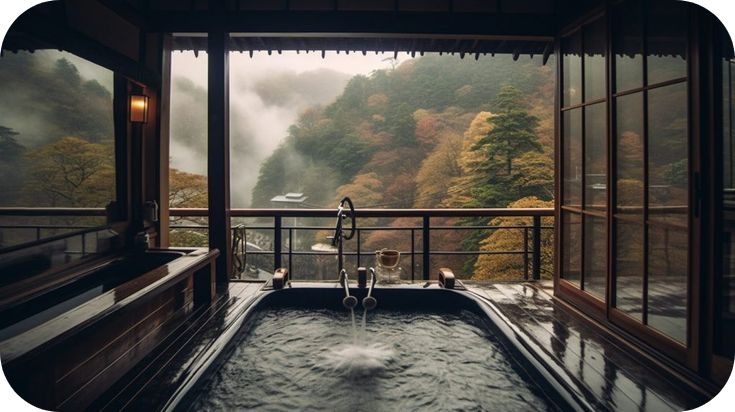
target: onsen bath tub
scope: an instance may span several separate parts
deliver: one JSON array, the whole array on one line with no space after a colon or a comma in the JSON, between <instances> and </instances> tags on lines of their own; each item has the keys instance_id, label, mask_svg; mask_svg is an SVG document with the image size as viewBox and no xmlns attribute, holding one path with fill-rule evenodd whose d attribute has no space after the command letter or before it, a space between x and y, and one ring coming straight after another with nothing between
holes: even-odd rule
<instances>
[{"instance_id":1,"label":"onsen bath tub","mask_svg":"<svg viewBox=\"0 0 735 412\"><path fill-rule=\"evenodd\" d=\"M412 285L376 288L372 292L378 303L376 309L367 312L360 303L352 312L341 305L345 292L339 285L296 284L281 290L264 290L221 335L199 366L190 368L190 373L163 408L173 410L582 410L587 408L577 395L555 379L553 374L524 345L494 307L469 291L443 289L436 286ZM351 287L350 292L361 302L368 290Z\"/></svg>"}]
</instances>

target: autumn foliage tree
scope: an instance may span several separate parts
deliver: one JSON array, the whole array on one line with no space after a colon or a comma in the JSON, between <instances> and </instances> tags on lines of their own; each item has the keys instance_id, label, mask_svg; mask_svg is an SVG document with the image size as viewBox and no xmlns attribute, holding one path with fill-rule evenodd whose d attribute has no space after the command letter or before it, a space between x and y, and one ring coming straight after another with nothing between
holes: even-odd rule
<instances>
[{"instance_id":1,"label":"autumn foliage tree","mask_svg":"<svg viewBox=\"0 0 735 412\"><path fill-rule=\"evenodd\" d=\"M172 167L169 171L169 208L207 208L208 204L207 177L202 175L184 172ZM170 233L170 241L173 246L207 246L208 242L208 237L205 232L198 230L186 228L173 228ZM181 217L171 217L171 225L195 225L206 226L206 219L201 218Z\"/></svg>"},{"instance_id":2,"label":"autumn foliage tree","mask_svg":"<svg viewBox=\"0 0 735 412\"><path fill-rule=\"evenodd\" d=\"M489 221L488 226L511 227L507 228L496 229L480 242L480 251L524 251L524 240L529 242L529 250L531 250L532 233L530 229L523 229L532 225L532 217L498 217ZM483 254L475 262L473 279L512 280L518 280L523 279L524 269L524 260L522 255L514 254ZM541 230L541 273L543 278L550 278L552 272L553 256L553 234L551 230ZM554 206L552 201L544 201L532 196L517 200L509 205L510 208L550 208ZM553 226L553 217L542 217L542 226ZM533 270L531 260L529 255L529 274ZM528 237L524 238L524 230L528 230ZM511 228L518 225L518 229Z\"/></svg>"},{"instance_id":3,"label":"autumn foliage tree","mask_svg":"<svg viewBox=\"0 0 735 412\"><path fill-rule=\"evenodd\" d=\"M72 136L68 136L29 151L26 155L27 161L30 166L29 171L30 185L38 195L46 200L45 204L54 207L105 207L108 202L114 198L115 183L114 150L112 142L98 143L92 143L82 138Z\"/></svg>"}]
</instances>

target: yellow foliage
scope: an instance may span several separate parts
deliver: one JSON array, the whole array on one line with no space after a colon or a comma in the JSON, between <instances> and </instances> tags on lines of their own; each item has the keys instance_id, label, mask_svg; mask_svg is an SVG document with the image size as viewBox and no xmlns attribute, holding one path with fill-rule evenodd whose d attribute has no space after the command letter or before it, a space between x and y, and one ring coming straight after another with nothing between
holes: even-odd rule
<instances>
[{"instance_id":1,"label":"yellow foliage","mask_svg":"<svg viewBox=\"0 0 735 412\"><path fill-rule=\"evenodd\" d=\"M47 198L50 206L93 207L103 207L114 198L115 183L114 150L112 142L93 143L79 137L67 136L48 144L44 145L29 152L27 156L30 167L30 186L39 192Z\"/></svg>"},{"instance_id":2,"label":"yellow foliage","mask_svg":"<svg viewBox=\"0 0 735 412\"><path fill-rule=\"evenodd\" d=\"M443 199L446 194L452 179L461 176L461 171L458 163L458 159L462 146L462 136L454 133L446 132L442 137L436 148L422 161L421 166L415 179L417 188L414 204L414 208L429 208L434 207Z\"/></svg>"},{"instance_id":3,"label":"yellow foliage","mask_svg":"<svg viewBox=\"0 0 735 412\"><path fill-rule=\"evenodd\" d=\"M184 172L172 167L169 172L169 206L172 208L208 208L207 180L206 176Z\"/></svg>"},{"instance_id":4,"label":"yellow foliage","mask_svg":"<svg viewBox=\"0 0 735 412\"><path fill-rule=\"evenodd\" d=\"M382 106L386 104L389 100L388 96L384 94L375 94L368 97L367 102L368 106L371 107Z\"/></svg>"},{"instance_id":5,"label":"yellow foliage","mask_svg":"<svg viewBox=\"0 0 735 412\"><path fill-rule=\"evenodd\" d=\"M367 205L378 204L382 199L382 193L383 185L377 173L371 172L369 173L361 174L357 175L353 178L352 182L341 186L336 189L337 196L335 200L339 201L343 196L349 196L354 199L359 199L362 204Z\"/></svg>"},{"instance_id":6,"label":"yellow foliage","mask_svg":"<svg viewBox=\"0 0 735 412\"><path fill-rule=\"evenodd\" d=\"M476 186L483 177L474 171L476 164L482 160L484 155L479 151L472 151L473 145L488 133L493 127L487 120L493 116L491 112L479 112L474 118L465 132L461 150L457 158L457 163L459 170L459 175L450 179L447 185L448 189L446 197L441 203L442 207L461 207L468 203L471 199L469 192L471 188Z\"/></svg>"},{"instance_id":7,"label":"yellow foliage","mask_svg":"<svg viewBox=\"0 0 735 412\"><path fill-rule=\"evenodd\" d=\"M475 264L473 279L500 280L521 280L524 276L524 262L522 254L506 255L501 253L496 255L480 255ZM480 242L480 251L523 251L524 229L510 229L495 229L490 235ZM550 277L552 272L553 256L553 231L549 229L541 229L541 237L542 277ZM532 226L532 217L499 217L491 220L488 226ZM553 201L543 201L531 196L516 201L507 206L511 208L552 208L554 205ZM553 217L545 217L541 219L541 226L553 226ZM528 232L529 252L532 247L532 232L529 227ZM532 272L532 260L529 253L529 276Z\"/></svg>"}]
</instances>

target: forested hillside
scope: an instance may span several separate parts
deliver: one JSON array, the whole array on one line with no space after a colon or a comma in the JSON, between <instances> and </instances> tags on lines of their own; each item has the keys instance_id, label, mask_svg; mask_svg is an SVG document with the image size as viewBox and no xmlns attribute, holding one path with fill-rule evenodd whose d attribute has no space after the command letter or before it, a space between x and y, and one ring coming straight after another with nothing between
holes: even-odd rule
<instances>
[{"instance_id":1,"label":"forested hillside","mask_svg":"<svg viewBox=\"0 0 735 412\"><path fill-rule=\"evenodd\" d=\"M85 64L86 74L81 73L79 67L70 60L74 56L54 51L40 51L36 53L21 52L16 54L7 53L0 60L0 83L4 84L0 103L0 206L104 207L114 196L114 170L112 92L112 73L90 63Z\"/></svg>"},{"instance_id":2,"label":"forested hillside","mask_svg":"<svg viewBox=\"0 0 735 412\"><path fill-rule=\"evenodd\" d=\"M553 192L553 69L548 66L541 66L538 60L514 61L507 55L473 61L439 56L426 56L405 62L392 69L376 71L370 76L354 76L340 95L331 105L309 107L289 129L289 135L262 167L252 197L254 207L272 207L271 197L288 192L304 192L309 207L334 207L341 196L350 195L358 207L413 208L455 207L551 207ZM490 250L502 241L507 250L521 249L521 231L500 230L490 234L486 231L450 232L433 241L433 248L447 250ZM474 273L477 278L492 272L494 278L517 277L521 258L501 262L497 259L455 257L444 261L467 276ZM409 250L411 241L402 232L373 232L363 241L367 249L387 247ZM488 224L484 219L455 222L448 219L443 223ZM409 220L398 219L388 224L396 226L410 226ZM518 219L504 219L503 224L520 224Z\"/></svg>"}]
</instances>

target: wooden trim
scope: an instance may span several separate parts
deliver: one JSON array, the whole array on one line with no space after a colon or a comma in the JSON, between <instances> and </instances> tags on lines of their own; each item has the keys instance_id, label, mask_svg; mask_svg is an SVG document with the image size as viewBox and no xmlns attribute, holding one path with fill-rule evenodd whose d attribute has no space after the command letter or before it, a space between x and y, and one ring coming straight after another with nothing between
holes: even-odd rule
<instances>
[{"instance_id":1,"label":"wooden trim","mask_svg":"<svg viewBox=\"0 0 735 412\"><path fill-rule=\"evenodd\" d=\"M577 307L589 316L599 322L606 323L606 304L602 300L578 287L576 285L565 279L560 279L557 295L559 298L564 299L575 307Z\"/></svg>"},{"instance_id":2,"label":"wooden trim","mask_svg":"<svg viewBox=\"0 0 735 412\"><path fill-rule=\"evenodd\" d=\"M603 97L604 98L600 98L593 100L584 102L569 106L562 107L560 110L562 112L593 105L596 104L605 102L607 98ZM582 73L584 72L584 63L582 63ZM582 82L584 82L584 74L582 74L582 78ZM582 37L582 41L585 39ZM584 62L584 59L581 60Z\"/></svg>"},{"instance_id":3,"label":"wooden trim","mask_svg":"<svg viewBox=\"0 0 735 412\"><path fill-rule=\"evenodd\" d=\"M562 269L561 266L562 262L563 250L561 226L563 225L562 214L562 207L563 203L562 194L562 185L563 179L562 162L563 162L561 137L562 121L562 117L560 113L563 86L563 78L562 74L563 62L561 51L561 37L556 37L554 44L554 50L556 63L556 82L557 86L554 95L554 183L554 214L555 218L554 233L554 243L555 249L553 267L553 288L555 294L559 293L559 287Z\"/></svg>"},{"instance_id":4,"label":"wooden trim","mask_svg":"<svg viewBox=\"0 0 735 412\"><path fill-rule=\"evenodd\" d=\"M640 92L664 87L680 83L686 82L688 79L688 77L681 77L679 78L673 79L665 81L651 85L645 85L641 87L636 88L627 90L621 92L613 93L613 97L620 97L633 94ZM646 69L645 73L647 73ZM647 74L645 75L647 78Z\"/></svg>"},{"instance_id":5,"label":"wooden trim","mask_svg":"<svg viewBox=\"0 0 735 412\"><path fill-rule=\"evenodd\" d=\"M688 25L686 29L688 42L687 46L688 91L688 169L688 232L689 236L687 269L687 345L688 349L686 364L695 371L702 371L700 355L702 329L700 292L703 290L701 286L705 280L700 269L701 240L701 208L699 202L701 167L701 146L709 126L704 120L711 111L706 85L708 72L704 69L708 65L701 53L704 41L711 42L706 33L699 8L690 8Z\"/></svg>"},{"instance_id":6,"label":"wooden trim","mask_svg":"<svg viewBox=\"0 0 735 412\"><path fill-rule=\"evenodd\" d=\"M641 97L642 101L641 122L642 127L643 163L643 189L641 203L643 208L642 213L643 221L648 222L649 181L648 160L649 155L648 150L649 133L648 126L648 90L643 90ZM643 230L643 244L642 275L643 279L642 304L642 320L643 324L647 324L648 308L648 251L649 231L647 225L644 223ZM648 30L647 7L647 3L641 1L641 22L642 72L642 81L644 89L648 84L648 43L647 38Z\"/></svg>"},{"instance_id":7,"label":"wooden trim","mask_svg":"<svg viewBox=\"0 0 735 412\"><path fill-rule=\"evenodd\" d=\"M159 156L158 160L159 176L159 185L157 199L159 206L158 238L157 243L158 247L170 247L169 232L169 227L170 221L169 210L170 148L170 125L171 103L171 35L165 33L162 37L162 60L161 69L162 73L161 100L160 108L158 113L159 123L158 137L159 147Z\"/></svg>"},{"instance_id":8,"label":"wooden trim","mask_svg":"<svg viewBox=\"0 0 735 412\"><path fill-rule=\"evenodd\" d=\"M652 349L659 352L684 365L687 365L687 347L681 343L654 329L644 324L617 308L612 308L610 312L610 316L612 323L620 327L627 332L627 334L648 345Z\"/></svg>"},{"instance_id":9,"label":"wooden trim","mask_svg":"<svg viewBox=\"0 0 735 412\"><path fill-rule=\"evenodd\" d=\"M617 236L614 215L617 198L616 182L617 172L617 156L616 135L617 131L616 100L612 95L615 85L615 58L613 40L613 8L606 2L606 65L606 86L607 112L606 145L607 151L606 168L606 180L607 194L606 198L607 232L607 240L606 257L607 261L606 298L606 320L610 322L610 311L616 300L616 246Z\"/></svg>"}]
</instances>

